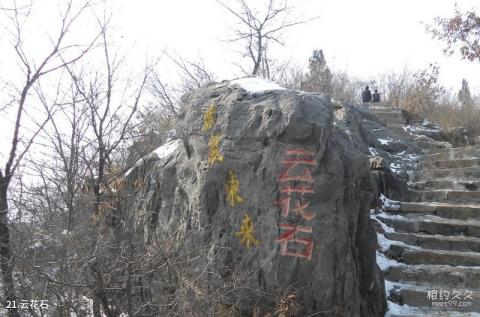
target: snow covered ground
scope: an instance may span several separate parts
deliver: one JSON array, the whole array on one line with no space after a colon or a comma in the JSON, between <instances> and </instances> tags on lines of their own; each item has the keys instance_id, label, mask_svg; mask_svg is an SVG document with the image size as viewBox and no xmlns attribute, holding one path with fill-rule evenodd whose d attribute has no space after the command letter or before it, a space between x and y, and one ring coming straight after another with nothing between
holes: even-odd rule
<instances>
[{"instance_id":1,"label":"snow covered ground","mask_svg":"<svg viewBox=\"0 0 480 317\"><path fill-rule=\"evenodd\" d=\"M285 88L280 86L276 83L263 78L257 77L245 77L247 78L242 78L231 81L230 84L233 85L235 84L248 91L248 92L255 93L271 90L284 90Z\"/></svg>"},{"instance_id":2,"label":"snow covered ground","mask_svg":"<svg viewBox=\"0 0 480 317\"><path fill-rule=\"evenodd\" d=\"M379 138L378 141L383 145L387 145L393 141L395 141L392 138L384 139Z\"/></svg>"},{"instance_id":3,"label":"snow covered ground","mask_svg":"<svg viewBox=\"0 0 480 317\"><path fill-rule=\"evenodd\" d=\"M173 153L182 143L183 142L179 139L175 139L170 141L166 143L154 150L149 154L145 157L140 159L125 173L125 177L126 177L136 168L147 161L155 156L159 159L162 159L167 157Z\"/></svg>"}]
</instances>

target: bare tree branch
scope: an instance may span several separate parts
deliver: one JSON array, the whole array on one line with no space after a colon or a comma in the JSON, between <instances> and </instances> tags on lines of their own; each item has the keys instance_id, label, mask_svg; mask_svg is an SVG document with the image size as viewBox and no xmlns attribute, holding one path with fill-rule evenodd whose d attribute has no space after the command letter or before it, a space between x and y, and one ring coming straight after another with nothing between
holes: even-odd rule
<instances>
[{"instance_id":1,"label":"bare tree branch","mask_svg":"<svg viewBox=\"0 0 480 317\"><path fill-rule=\"evenodd\" d=\"M60 52L69 51L77 46L63 46L65 39L78 18L91 6L87 0L76 12L72 12L73 0L69 0L60 18L61 22L58 35L54 38L50 38L52 46L49 52L37 62L24 50L23 23L20 18L22 16L28 18L31 12L32 2L25 6L17 6L17 1L13 1L13 8L1 8L3 12L11 22L13 39L12 46L21 65L24 74L23 85L18 89L19 95L15 103L16 111L10 149L3 172L0 171L0 263L3 281L4 299L11 302L16 300L13 276L12 247L10 242L9 219L9 210L7 194L13 176L38 136L50 120L54 105L48 108L45 118L38 123L36 128L26 141L22 143L22 128L24 116L30 100L31 90L38 88L40 79L46 75L65 68L66 66L79 60L92 49L98 37L94 37L90 43L74 57L54 66L54 59L58 57ZM11 317L17 317L20 313L15 309L9 309L7 314ZM43 96L37 91L37 96L41 101ZM24 144L23 149L19 149L20 143Z\"/></svg>"},{"instance_id":2,"label":"bare tree branch","mask_svg":"<svg viewBox=\"0 0 480 317\"><path fill-rule=\"evenodd\" d=\"M284 46L281 36L285 30L294 26L306 23L315 19L301 20L296 18L292 18L293 7L289 7L286 0L278 2L271 0L267 4L263 14L259 13L244 0L236 0L237 9L221 0L214 0L235 17L239 21L239 26L234 29L235 37L229 40L231 42L240 42L245 43L245 50L241 55L248 56L251 63L251 71L246 72L244 67L240 67L242 71L247 74L260 76L271 79L272 74L270 70L273 68L270 64L270 59L267 53L270 42Z\"/></svg>"}]
</instances>

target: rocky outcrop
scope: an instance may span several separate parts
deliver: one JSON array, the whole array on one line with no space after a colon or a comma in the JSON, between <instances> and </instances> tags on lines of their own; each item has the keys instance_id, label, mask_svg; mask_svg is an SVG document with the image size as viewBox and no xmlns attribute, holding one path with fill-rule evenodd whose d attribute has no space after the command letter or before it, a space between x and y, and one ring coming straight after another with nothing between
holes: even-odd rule
<instances>
[{"instance_id":1,"label":"rocky outcrop","mask_svg":"<svg viewBox=\"0 0 480 317\"><path fill-rule=\"evenodd\" d=\"M254 78L209 85L184 97L184 113L179 119L176 130L177 139L169 142L128 172L127 178L133 196L123 209L135 224L135 235L149 252L168 247L172 258L176 257L174 279L180 287L170 288L165 286L163 273L151 274L150 292L165 294L166 301L185 296L182 313L186 316L210 316L223 314L227 316L265 316L276 311L283 316L383 316L386 308L383 277L376 263L376 235L369 218L370 206L377 194L377 187L370 174L369 147L378 140L362 122L366 114L350 106L334 103L324 96L286 90ZM160 305L167 316L170 305Z\"/></svg>"}]
</instances>

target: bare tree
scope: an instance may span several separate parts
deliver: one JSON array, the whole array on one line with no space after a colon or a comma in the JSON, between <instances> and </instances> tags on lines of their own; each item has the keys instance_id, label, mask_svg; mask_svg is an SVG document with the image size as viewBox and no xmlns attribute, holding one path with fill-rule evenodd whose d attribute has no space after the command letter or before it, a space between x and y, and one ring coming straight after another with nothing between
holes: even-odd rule
<instances>
[{"instance_id":1,"label":"bare tree","mask_svg":"<svg viewBox=\"0 0 480 317\"><path fill-rule=\"evenodd\" d=\"M173 88L164 81L157 72L154 72L148 86L149 90L152 94L154 98L153 100L154 104L153 106L159 113L158 117L165 117L176 116L180 110L179 99L178 95ZM149 115L153 114L151 112Z\"/></svg>"},{"instance_id":2,"label":"bare tree","mask_svg":"<svg viewBox=\"0 0 480 317\"><path fill-rule=\"evenodd\" d=\"M413 85L414 80L413 77L413 73L406 67L404 67L401 72L397 73L392 71L387 73L382 76L380 80L384 85L386 89L386 97L391 106L396 107L400 107L401 101L402 100Z\"/></svg>"},{"instance_id":3,"label":"bare tree","mask_svg":"<svg viewBox=\"0 0 480 317\"><path fill-rule=\"evenodd\" d=\"M134 286L122 284L122 278L130 279L136 267L130 256L136 257L131 247L130 227L119 225L127 223L119 216L122 199L128 200L128 194L124 190L126 170L133 165L127 165L124 153L136 137L134 117L140 105L151 67L146 66L136 75L129 75L124 71L125 61L109 44L107 33L108 29L104 21L100 21L101 34L98 51L103 60L97 59L95 65L75 63L66 66L67 78L63 78L63 86L68 85L65 93L58 89L55 101L58 106L41 138L48 150L46 154L29 162L28 169L41 183L32 185L22 183L23 193L14 196L15 206L26 214L35 215L37 220L34 227L25 222L17 227L16 237L23 237L20 241L16 240L18 265L21 273L17 280L18 289L23 298L34 298L46 292L50 299L55 299L54 315L65 316L75 313L79 316L118 316L125 307ZM47 106L48 102L39 88L40 102ZM112 230L116 231L114 240L107 234ZM36 240L33 247L27 243ZM93 298L93 308L88 300Z\"/></svg>"},{"instance_id":4,"label":"bare tree","mask_svg":"<svg viewBox=\"0 0 480 317\"><path fill-rule=\"evenodd\" d=\"M215 81L215 75L209 70L207 68L203 59L201 58L197 61L190 61L186 60L180 56L170 56L173 62L177 65L180 72L181 82L180 93L183 94L195 89L201 88L203 86L207 84Z\"/></svg>"},{"instance_id":5,"label":"bare tree","mask_svg":"<svg viewBox=\"0 0 480 317\"><path fill-rule=\"evenodd\" d=\"M438 64L432 63L425 68L414 73L412 77L413 79L413 83L409 88L400 104L401 107L425 119L431 111L432 112L434 108L438 106L440 98L445 94L445 88L438 83L438 80L440 69Z\"/></svg>"},{"instance_id":6,"label":"bare tree","mask_svg":"<svg viewBox=\"0 0 480 317\"><path fill-rule=\"evenodd\" d=\"M90 140L87 148L83 150L83 158L88 168L88 177L93 201L91 210L94 221L100 231L117 222L119 217L116 204L119 200L112 200L115 192L120 192L122 187L121 183L125 169L115 164L115 155L123 147L128 145L127 138L134 130L132 123L150 74L150 67L146 66L138 78L119 81L120 67L124 61L121 57L111 52L108 40L106 21L100 21L101 35L101 44L104 61L104 70L97 70L89 77L85 72L76 73L73 68L67 68L74 83L76 91L83 101L88 118L88 124L90 128ZM103 267L104 256L98 246L98 239L92 239L90 259L88 266L93 283L91 288L94 302L93 312L94 316L100 316L100 304L104 313L109 317L117 315L111 305L107 293L108 281L105 277Z\"/></svg>"},{"instance_id":7,"label":"bare tree","mask_svg":"<svg viewBox=\"0 0 480 317\"><path fill-rule=\"evenodd\" d=\"M361 82L357 79L351 77L347 72L343 71L337 71L332 73L331 86L331 94L332 98L336 100L354 103L358 103L358 93L363 86L363 82Z\"/></svg>"},{"instance_id":8,"label":"bare tree","mask_svg":"<svg viewBox=\"0 0 480 317\"><path fill-rule=\"evenodd\" d=\"M273 76L271 79L279 83L283 87L296 90L301 90L302 86L302 82L304 81L305 76L303 68L289 61L276 68Z\"/></svg>"},{"instance_id":9,"label":"bare tree","mask_svg":"<svg viewBox=\"0 0 480 317\"><path fill-rule=\"evenodd\" d=\"M36 122L36 126L27 138L22 133L22 127L24 123L24 117L29 109L33 91L43 77L66 68L69 65L81 59L96 43L96 37L84 46L74 45L66 41L80 16L84 14L91 5L87 2L75 9L72 0L66 3L66 7L60 15L60 26L57 36L50 38L51 46L45 56L38 58L27 52L22 27L25 20L29 17L31 10L31 4L24 6L18 6L17 1L13 1L12 7L2 7L2 12L10 23L7 30L12 37L11 47L15 53L20 65L18 73L23 75L23 85L17 88L17 96L12 106L15 110L14 128L11 140L11 145L4 169L0 173L0 262L4 292L4 304L16 301L16 297L13 276L13 251L10 241L8 193L12 179L25 156L39 134L51 118L52 108L57 105L50 105L50 110L45 114L44 118ZM19 316L17 309L8 309L9 316ZM66 59L59 58L62 54L70 57Z\"/></svg>"},{"instance_id":10,"label":"bare tree","mask_svg":"<svg viewBox=\"0 0 480 317\"><path fill-rule=\"evenodd\" d=\"M247 0L236 0L237 7L230 5L223 1L215 0L235 17L239 24L234 30L234 38L229 40L232 42L241 42L245 45L245 49L241 52L242 56L246 57L250 60L250 64L248 68L238 65L245 74L256 75L271 79L271 60L269 56L269 50L272 44L284 45L282 35L285 30L294 26L305 23L311 20L303 20L293 17L294 7L289 6L286 0L277 1L275 0L269 0L263 13L258 11L255 7L247 3Z\"/></svg>"},{"instance_id":11,"label":"bare tree","mask_svg":"<svg viewBox=\"0 0 480 317\"><path fill-rule=\"evenodd\" d=\"M205 85L214 82L216 79L215 75L206 67L204 62L201 58L197 61L190 61L178 55L176 56L168 55L170 59L175 65L179 72L180 85L174 83L165 81L158 72L153 72L147 87L154 98L154 106L158 111L160 117L165 118L178 115L180 108L180 97L185 94L195 89L200 88Z\"/></svg>"}]
</instances>

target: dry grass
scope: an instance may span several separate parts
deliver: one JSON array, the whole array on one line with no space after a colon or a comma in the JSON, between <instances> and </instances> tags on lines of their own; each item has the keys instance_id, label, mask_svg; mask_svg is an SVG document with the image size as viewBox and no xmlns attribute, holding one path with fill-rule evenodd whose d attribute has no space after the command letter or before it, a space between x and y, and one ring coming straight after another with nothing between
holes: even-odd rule
<instances>
[{"instance_id":1,"label":"dry grass","mask_svg":"<svg viewBox=\"0 0 480 317\"><path fill-rule=\"evenodd\" d=\"M452 131L456 128L462 127L466 129L467 138L466 143L469 144L477 144L480 140L480 107L469 107L465 108L452 106L448 107L441 107L441 106L433 109L428 116L428 118L437 123L448 132Z\"/></svg>"}]
</instances>

